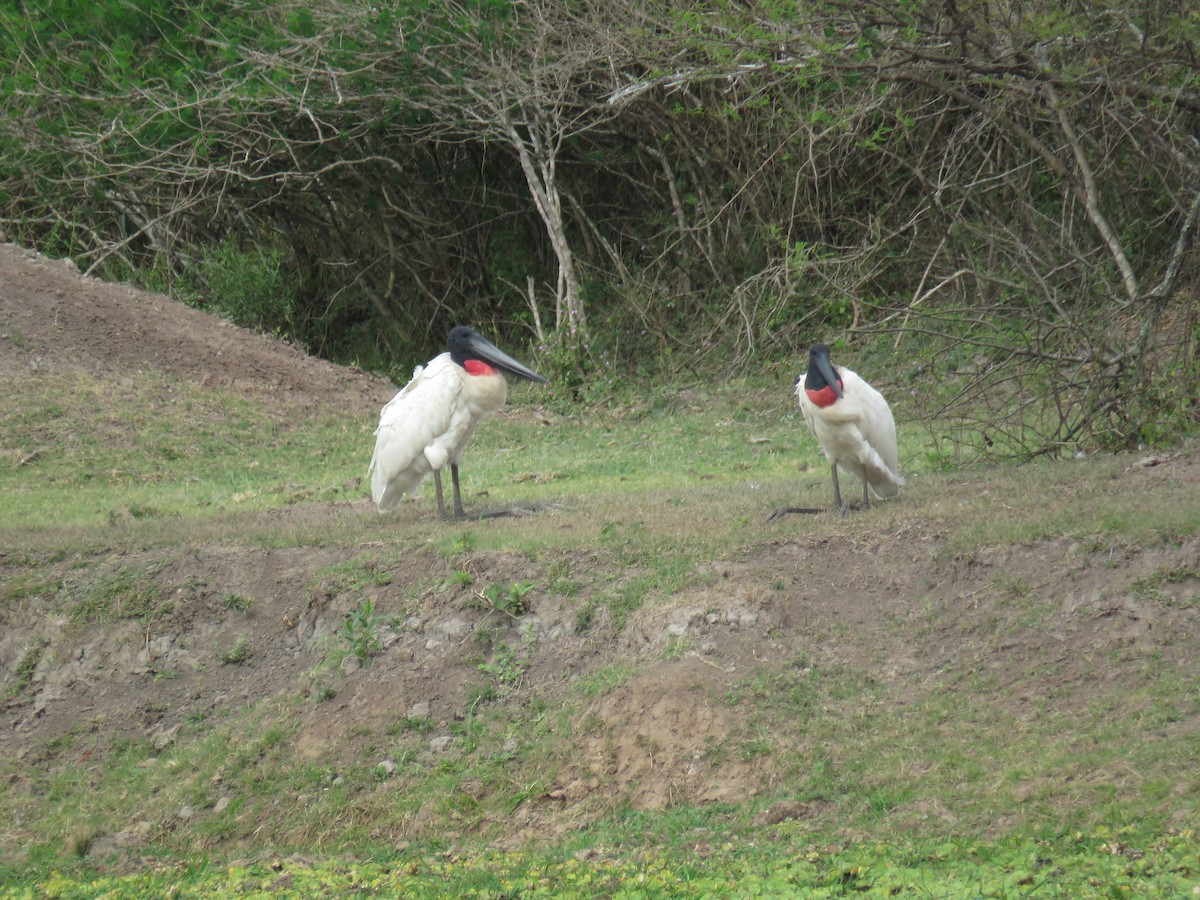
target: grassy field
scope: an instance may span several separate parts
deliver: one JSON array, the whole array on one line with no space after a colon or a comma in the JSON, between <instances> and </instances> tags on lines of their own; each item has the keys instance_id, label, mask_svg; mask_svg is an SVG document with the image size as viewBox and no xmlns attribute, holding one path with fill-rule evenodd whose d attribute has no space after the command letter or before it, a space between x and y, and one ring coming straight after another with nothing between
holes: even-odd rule
<instances>
[{"instance_id":1,"label":"grassy field","mask_svg":"<svg viewBox=\"0 0 1200 900\"><path fill-rule=\"evenodd\" d=\"M0 461L0 608L10 634L3 687L6 710L32 734L0 766L11 789L0 803L0 897L384 896L571 897L785 896L1048 897L1200 896L1198 600L1200 461L1194 446L1141 469L1136 455L962 470L934 469L923 430L897 405L906 488L899 500L858 513L765 519L775 506L828 504L828 473L784 383L697 385L581 412L518 387L508 411L481 429L463 468L467 507L549 504L535 517L438 523L429 484L394 517L368 510L362 485L375 422L327 409L296 414L151 376L118 382L71 375L3 384L4 459ZM251 577L207 592L223 629L202 665L147 674L139 691L194 683L190 702L202 701L212 679L246 671L263 686L222 711L190 712L170 744L78 726L43 734L31 712L48 666L71 663L43 623L54 616L70 638L124 628L146 640L217 576L184 563L220 553L223 571L288 558L309 598L325 597L341 627L315 631L302 679L271 685L266 621L291 614ZM587 798L557 814L573 783L591 783L579 747L619 732L604 716L651 706L642 692L683 663L719 670L712 686L687 681L713 717L704 762L733 786L716 800L666 783L662 802L643 800L654 766L627 780L601 774ZM467 674L446 732L456 749L433 759L421 750L438 725L404 710L373 713L395 681L339 714L333 697L369 696L347 657L359 657L372 678L402 678L403 663L382 638L448 598L479 620L454 671ZM754 639L659 627L685 605L710 615L779 616ZM297 749L324 713L347 716L323 755ZM521 623L533 602L541 619L565 622L559 643ZM646 757L670 754L670 732L651 738L641 729ZM113 838L143 829L133 849Z\"/></svg>"}]
</instances>

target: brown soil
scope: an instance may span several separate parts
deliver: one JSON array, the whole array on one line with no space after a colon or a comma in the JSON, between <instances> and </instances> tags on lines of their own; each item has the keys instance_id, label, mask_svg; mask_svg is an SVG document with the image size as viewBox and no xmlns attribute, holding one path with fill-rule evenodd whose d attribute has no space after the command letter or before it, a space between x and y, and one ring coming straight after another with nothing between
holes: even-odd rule
<instances>
[{"instance_id":1,"label":"brown soil","mask_svg":"<svg viewBox=\"0 0 1200 900\"><path fill-rule=\"evenodd\" d=\"M52 260L7 242L0 245L0 375L39 372L79 371L100 376L134 376L140 372L155 371L263 401L303 405L324 403L372 412L395 391L387 380L308 356L286 342L247 332L217 317L185 306L161 295L81 276L71 260Z\"/></svg>"},{"instance_id":2,"label":"brown soil","mask_svg":"<svg viewBox=\"0 0 1200 900\"><path fill-rule=\"evenodd\" d=\"M1128 670L1096 661L1160 658L1186 668L1197 663L1200 580L1192 576L1161 586L1176 602L1148 602L1134 589L1139 578L1168 570L1200 570L1200 542L1096 548L1065 541L1043 542L955 556L935 528L899 515L886 533L852 543L803 538L764 542L744 558L716 561L704 584L639 612L617 633L601 621L581 632L575 627L577 607L559 597L530 595L531 612L518 620L480 611L471 587L445 588L464 561L420 552L390 570L390 583L347 592L321 581L321 571L361 552L319 547L268 549L214 540L163 551L112 550L79 567L78 560L42 560L42 575L79 587L125 576L172 600L169 610L151 622L129 618L83 631L41 600L14 600L0 608L0 756L38 767L80 763L91 745L86 739L65 746L58 736L130 734L167 747L187 720L263 700L337 688L334 697L304 705L294 751L303 757L349 765L393 723L405 717L431 722L427 753L442 752L479 679L473 636L488 627L501 643L534 628L538 641L522 687L548 695L572 678L624 661L638 672L586 704L583 737L570 775L515 812L510 840L555 834L620 803L653 810L682 802L735 801L770 792L783 773L771 755L705 753L744 726L740 707L723 699L756 672L849 667L888 690L884 702L903 705L933 691L961 691L972 678L986 676L1000 704L1024 717L1048 700L1060 716L1081 710ZM0 355L0 378L73 370L117 379L150 370L274 403L335 405L373 416L395 389L383 379L308 357L285 343L246 332L163 297L82 277L71 265L0 243ZM381 613L408 606L416 594L418 610L382 633L385 648L370 667L313 678L344 615L370 596ZM501 552L474 552L466 564L478 584L542 581L548 563L564 563L585 583L623 575L600 551L547 562ZM1150 489L1197 490L1200 455L1179 452L1125 473ZM317 519L365 512L314 504L272 513ZM1029 610L1014 600L1014 584L1045 600L1036 623L1024 624ZM0 583L29 571L0 547ZM5 790L36 791L36 783L21 774ZM783 805L776 817L806 815L805 804ZM10 690L35 659L28 688ZM687 637L684 654L663 652L679 637ZM229 608L237 597L253 600L245 613ZM236 659L239 640L251 650L247 659ZM1195 717L1174 727L1196 730Z\"/></svg>"}]
</instances>

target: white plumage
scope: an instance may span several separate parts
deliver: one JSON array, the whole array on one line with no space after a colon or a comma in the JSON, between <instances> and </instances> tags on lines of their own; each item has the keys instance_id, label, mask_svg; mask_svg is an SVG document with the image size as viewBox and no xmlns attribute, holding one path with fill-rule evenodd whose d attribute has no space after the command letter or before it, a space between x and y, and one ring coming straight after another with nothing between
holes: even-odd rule
<instances>
[{"instance_id":1,"label":"white plumage","mask_svg":"<svg viewBox=\"0 0 1200 900\"><path fill-rule=\"evenodd\" d=\"M410 382L382 409L374 453L368 471L371 479L372 499L381 513L396 508L404 494L413 490L432 472L436 478L439 513L446 517L439 472L449 463L453 479L455 516L463 516L457 471L464 451L482 420L500 409L506 401L506 382L499 370L542 383L546 380L503 353L470 329L461 326L451 331L450 350L436 357L426 365L417 367Z\"/></svg>"},{"instance_id":2,"label":"white plumage","mask_svg":"<svg viewBox=\"0 0 1200 900\"><path fill-rule=\"evenodd\" d=\"M884 397L856 373L844 367L834 367L829 360L829 350L824 344L817 344L811 349L809 371L797 379L796 392L801 410L831 466L835 507L843 511L848 508L841 500L837 471L839 467L863 482L863 505L869 505L868 485L876 497L883 499L897 496L904 481L898 474L898 448L893 414Z\"/></svg>"}]
</instances>

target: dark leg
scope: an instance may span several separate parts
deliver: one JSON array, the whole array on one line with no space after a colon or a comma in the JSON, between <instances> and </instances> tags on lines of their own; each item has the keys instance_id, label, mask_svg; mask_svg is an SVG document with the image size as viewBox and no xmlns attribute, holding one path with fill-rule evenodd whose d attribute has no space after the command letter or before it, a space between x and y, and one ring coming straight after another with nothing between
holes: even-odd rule
<instances>
[{"instance_id":1,"label":"dark leg","mask_svg":"<svg viewBox=\"0 0 1200 900\"><path fill-rule=\"evenodd\" d=\"M826 512L826 508L790 507L779 507L772 511L765 521L769 522L786 515L797 513L806 514L818 514ZM850 506L842 504L836 464L831 464L831 471L834 493L834 503L833 510L845 516Z\"/></svg>"},{"instance_id":2,"label":"dark leg","mask_svg":"<svg viewBox=\"0 0 1200 900\"><path fill-rule=\"evenodd\" d=\"M868 490L868 483L864 475L863 482L863 509L870 508L870 504Z\"/></svg>"},{"instance_id":3,"label":"dark leg","mask_svg":"<svg viewBox=\"0 0 1200 900\"><path fill-rule=\"evenodd\" d=\"M452 518L456 520L462 519L479 520L502 517L531 515L540 508L550 508L555 509L562 508L552 504L535 504L525 507L516 507L509 509L488 511L473 513L469 516L465 514L462 503L458 465L452 463L450 467L452 482L452 486L454 514ZM438 495L439 514L443 519L447 519L445 509L439 472L434 471Z\"/></svg>"},{"instance_id":4,"label":"dark leg","mask_svg":"<svg viewBox=\"0 0 1200 900\"><path fill-rule=\"evenodd\" d=\"M434 470L434 474L439 516L442 520L447 518L444 504L442 483L440 476L440 470Z\"/></svg>"},{"instance_id":5,"label":"dark leg","mask_svg":"<svg viewBox=\"0 0 1200 900\"><path fill-rule=\"evenodd\" d=\"M831 464L831 471L834 493L834 509L844 515L846 514L848 507L843 504L840 494L840 488L838 476L838 468L836 462Z\"/></svg>"},{"instance_id":6,"label":"dark leg","mask_svg":"<svg viewBox=\"0 0 1200 900\"><path fill-rule=\"evenodd\" d=\"M453 493L453 499L456 519L464 516L460 493L459 472L457 464L451 463L451 469Z\"/></svg>"}]
</instances>

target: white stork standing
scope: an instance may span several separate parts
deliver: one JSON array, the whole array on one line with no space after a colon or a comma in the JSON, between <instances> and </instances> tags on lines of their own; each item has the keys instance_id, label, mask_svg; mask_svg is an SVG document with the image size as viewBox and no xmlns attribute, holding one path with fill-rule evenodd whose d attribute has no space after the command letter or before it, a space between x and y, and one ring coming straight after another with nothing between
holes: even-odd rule
<instances>
[{"instance_id":1,"label":"white stork standing","mask_svg":"<svg viewBox=\"0 0 1200 900\"><path fill-rule=\"evenodd\" d=\"M424 366L417 366L409 383L382 409L370 470L373 500L381 513L397 507L403 494L417 487L431 471L435 478L439 516L446 518L440 472L449 462L452 475L454 518L463 517L458 468L464 451L481 420L500 409L506 401L506 383L502 372L543 384L547 380L504 353L469 327L459 326L450 331L448 349Z\"/></svg>"},{"instance_id":2,"label":"white stork standing","mask_svg":"<svg viewBox=\"0 0 1200 900\"><path fill-rule=\"evenodd\" d=\"M869 506L868 488L880 499L895 497L904 481L898 474L898 451L894 419L888 403L880 393L856 373L844 367L834 367L830 360L828 346L818 343L810 348L808 373L797 378L795 391L804 417L831 465L835 508L844 514L850 507L842 501L838 479L838 466L863 481L863 506ZM809 511L786 507L775 513Z\"/></svg>"}]
</instances>

